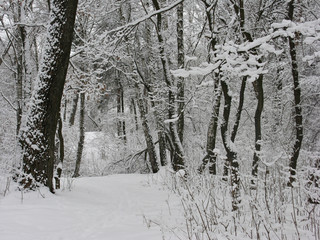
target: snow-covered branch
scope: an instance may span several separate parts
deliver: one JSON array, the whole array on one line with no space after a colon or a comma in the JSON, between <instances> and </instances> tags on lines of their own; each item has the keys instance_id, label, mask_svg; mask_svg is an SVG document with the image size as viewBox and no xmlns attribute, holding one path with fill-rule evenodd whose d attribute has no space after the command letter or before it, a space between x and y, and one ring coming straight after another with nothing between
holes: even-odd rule
<instances>
[{"instance_id":1,"label":"snow-covered branch","mask_svg":"<svg viewBox=\"0 0 320 240\"><path fill-rule=\"evenodd\" d=\"M148 19L160 13L162 13L168 11L172 9L183 2L185 0L179 0L171 4L166 7L160 9L156 11L154 11L136 20L127 24L111 30L104 33L105 36L111 33L118 32L126 29L132 27L134 27Z\"/></svg>"},{"instance_id":2,"label":"snow-covered branch","mask_svg":"<svg viewBox=\"0 0 320 240\"><path fill-rule=\"evenodd\" d=\"M277 50L271 41L280 37L292 37L297 33L302 34L305 38L304 43L308 45L320 40L320 19L316 19L318 20L301 23L295 23L284 19L281 23L272 24L269 35L258 38L251 42L246 42L239 45L230 40L222 45L216 45L217 50L214 53L215 57L213 59L216 63L212 64L204 63L199 67L193 67L188 70L184 69L171 70L171 73L176 77L187 77L191 75L206 75L214 71L221 65L221 70L231 73L238 76L249 76L248 81L255 81L259 75L268 72L264 68L265 63L260 63L259 60L263 56L269 54L274 54L278 55L282 53L282 50ZM320 52L316 52L311 56L307 56L303 59L309 63L313 62L314 58L320 56ZM251 51L259 51L258 55L254 52Z\"/></svg>"}]
</instances>

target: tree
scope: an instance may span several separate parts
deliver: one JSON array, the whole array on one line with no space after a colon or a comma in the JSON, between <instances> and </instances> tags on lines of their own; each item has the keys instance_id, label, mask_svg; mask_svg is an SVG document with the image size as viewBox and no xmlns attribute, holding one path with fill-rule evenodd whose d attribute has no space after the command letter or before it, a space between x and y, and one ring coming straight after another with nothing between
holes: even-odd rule
<instances>
[{"instance_id":1,"label":"tree","mask_svg":"<svg viewBox=\"0 0 320 240\"><path fill-rule=\"evenodd\" d=\"M212 110L212 114L209 121L207 133L206 156L203 158L201 166L198 168L201 173L209 162L209 174L216 174L216 162L217 154L215 153L217 133L219 114L220 109L221 93L220 79L221 77L219 73L214 73L214 88L213 92L214 98ZM209 29L211 33L211 37L209 47L213 52L216 51L216 45L218 40L214 32L216 27L215 14L216 9L218 1L209 2L206 0L202 0L205 6L206 10L206 20L208 24Z\"/></svg>"},{"instance_id":2,"label":"tree","mask_svg":"<svg viewBox=\"0 0 320 240\"><path fill-rule=\"evenodd\" d=\"M299 155L302 143L303 137L303 123L301 103L301 91L299 79L299 72L298 67L296 47L295 40L293 37L289 36L288 38L291 61L292 79L293 78L294 87L293 91L294 95L294 105L295 113L294 117L295 121L295 129L296 135L295 142L293 148L293 152L289 162L290 170L290 175L291 173L289 184L291 185L295 179L296 172L297 168L297 162ZM294 0L288 1L288 19L293 21L294 13Z\"/></svg>"},{"instance_id":3,"label":"tree","mask_svg":"<svg viewBox=\"0 0 320 240\"><path fill-rule=\"evenodd\" d=\"M147 151L149 156L149 160L151 167L152 172L155 173L159 171L159 168L156 155L155 148L152 136L150 132L150 129L146 115L145 104L144 100L143 102L142 94L140 88L137 83L136 88L138 92L138 106L140 113L143 129L144 134L147 147Z\"/></svg>"},{"instance_id":4,"label":"tree","mask_svg":"<svg viewBox=\"0 0 320 240\"><path fill-rule=\"evenodd\" d=\"M176 112L175 100L176 98L175 94L173 90L174 88L174 84L169 69L169 65L165 50L163 34L162 32L163 30L162 14L157 12L156 32L158 40L159 46L159 50L160 58L162 66L164 82L165 82L168 88L168 110L169 124L170 136L174 147L173 152L173 157L172 161L173 169L176 171L185 167L185 157L184 150L179 137L177 128L177 124L175 118L177 117ZM160 11L160 5L157 0L152 0L153 5L156 11Z\"/></svg>"},{"instance_id":5,"label":"tree","mask_svg":"<svg viewBox=\"0 0 320 240\"><path fill-rule=\"evenodd\" d=\"M79 133L80 133L78 145L76 161L76 164L73 176L74 178L80 176L79 171L80 173L80 167L81 163L82 155L84 144L85 137L84 126L84 122L85 104L85 93L83 90L80 94L80 104L79 123Z\"/></svg>"},{"instance_id":6,"label":"tree","mask_svg":"<svg viewBox=\"0 0 320 240\"><path fill-rule=\"evenodd\" d=\"M73 33L73 30L78 0L53 0L51 7L51 18L47 34L45 47L39 74L37 78L36 86L32 94L30 109L28 113L26 126L21 133L19 141L22 148L22 168L23 174L20 181L21 185L27 189L33 189L41 184L47 186L53 194L54 190L53 181L55 136L58 118L59 119L60 105L65 81L68 67Z\"/></svg>"},{"instance_id":7,"label":"tree","mask_svg":"<svg viewBox=\"0 0 320 240\"><path fill-rule=\"evenodd\" d=\"M184 19L183 17L184 9L183 5L184 3L183 2L177 6L177 44L178 50L177 48L178 56L178 68L184 68L185 64L184 57L185 59L184 52L184 32L183 23ZM180 141L183 143L184 123L184 109L185 105L184 100L184 90L185 86L184 82L184 78L180 77L179 76L177 86L178 90L177 90L178 112L179 118L178 120L177 129Z\"/></svg>"}]
</instances>

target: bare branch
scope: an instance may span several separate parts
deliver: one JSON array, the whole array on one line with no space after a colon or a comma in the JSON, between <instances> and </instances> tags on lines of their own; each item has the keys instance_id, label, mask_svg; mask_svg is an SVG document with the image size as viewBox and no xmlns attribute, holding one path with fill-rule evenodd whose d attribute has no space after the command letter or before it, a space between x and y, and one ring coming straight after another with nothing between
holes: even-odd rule
<instances>
[{"instance_id":1,"label":"bare branch","mask_svg":"<svg viewBox=\"0 0 320 240\"><path fill-rule=\"evenodd\" d=\"M0 91L1 95L7 103L11 106L14 111L18 111L17 110L7 97L4 95L2 91L1 92Z\"/></svg>"}]
</instances>

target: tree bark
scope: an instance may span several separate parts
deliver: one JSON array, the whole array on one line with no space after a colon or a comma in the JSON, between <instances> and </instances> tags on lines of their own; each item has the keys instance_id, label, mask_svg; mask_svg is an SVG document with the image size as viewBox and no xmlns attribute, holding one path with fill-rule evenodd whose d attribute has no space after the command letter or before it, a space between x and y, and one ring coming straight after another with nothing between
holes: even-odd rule
<instances>
[{"instance_id":1,"label":"tree bark","mask_svg":"<svg viewBox=\"0 0 320 240\"><path fill-rule=\"evenodd\" d=\"M25 74L25 56L24 56L26 32L24 26L20 24L18 24L25 20L23 19L24 13L24 2L17 4L17 8L16 12L13 13L14 17L14 20L17 25L15 45L14 47L15 49L16 73L15 72L16 85L16 97L17 101L16 114L17 123L16 128L16 135L18 136L20 130L23 110L23 89Z\"/></svg>"},{"instance_id":2,"label":"tree bark","mask_svg":"<svg viewBox=\"0 0 320 240\"><path fill-rule=\"evenodd\" d=\"M171 77L169 69L169 64L165 52L164 45L164 41L162 33L162 19L161 12L157 14L156 30L159 46L160 58L163 70L163 74L165 82L168 88L168 116L170 120L176 117L175 98L175 94L173 90L174 85ZM172 165L174 170L177 171L185 167L185 156L183 147L179 138L177 129L177 125L176 121L170 121L169 126L170 136L174 145L174 156L172 160ZM152 0L155 9L158 10L161 8L157 0Z\"/></svg>"},{"instance_id":3,"label":"tree bark","mask_svg":"<svg viewBox=\"0 0 320 240\"><path fill-rule=\"evenodd\" d=\"M214 96L213 111L208 126L207 137L206 156L203 158L202 163L199 168L199 172L203 171L209 162L209 173L216 175L216 160L217 156L214 151L216 144L216 139L220 107L221 95L220 79L221 77L219 73L215 73L214 76L215 80L214 87ZM209 48L213 51L217 50L216 49L217 40L214 33L214 25L215 9L217 1L211 6L206 0L202 0L206 8L206 15L210 32L212 33L212 38L211 36Z\"/></svg>"},{"instance_id":4,"label":"tree bark","mask_svg":"<svg viewBox=\"0 0 320 240\"><path fill-rule=\"evenodd\" d=\"M132 97L131 102L131 109L134 115L135 125L136 131L137 131L139 130L138 119L136 107L136 103L134 99Z\"/></svg>"},{"instance_id":5,"label":"tree bark","mask_svg":"<svg viewBox=\"0 0 320 240\"><path fill-rule=\"evenodd\" d=\"M137 72L140 77L142 81L144 86L144 91L145 89L148 93L149 98L150 96L151 104L152 108L154 108L154 115L156 119L157 129L156 129L158 133L159 146L160 160L161 166L163 166L167 165L167 161L166 142L166 135L163 120L163 116L162 118L161 114L157 108L156 104L153 97L153 90L151 85L145 78L138 66L136 61L135 59L136 68ZM146 102L144 98L144 105L147 104L147 100ZM146 113L147 113L146 109L148 108L145 108Z\"/></svg>"},{"instance_id":6,"label":"tree bark","mask_svg":"<svg viewBox=\"0 0 320 240\"><path fill-rule=\"evenodd\" d=\"M184 60L184 36L183 21L184 21L183 14L184 9L183 5L183 2L177 6L177 36L178 58L178 68L184 68L185 61ZM177 87L177 92L178 112L179 118L177 124L179 138L181 142L182 144L183 142L184 128L184 109L185 105L184 100L184 90L185 84L183 76L178 78Z\"/></svg>"},{"instance_id":7,"label":"tree bark","mask_svg":"<svg viewBox=\"0 0 320 240\"><path fill-rule=\"evenodd\" d=\"M85 92L81 92L80 95L80 105L79 124L79 130L80 134L79 135L79 139L77 153L76 163L75 170L73 176L75 178L80 176L79 171L80 173L80 168L82 157L84 142L85 137L84 124L85 103Z\"/></svg>"},{"instance_id":8,"label":"tree bark","mask_svg":"<svg viewBox=\"0 0 320 240\"><path fill-rule=\"evenodd\" d=\"M252 174L253 178L257 178L258 172L258 163L260 159L261 143L262 138L261 127L261 117L263 109L264 103L263 81L263 75L259 75L258 79L253 83L255 88L256 97L258 101L254 118L255 120L255 150L253 158L252 169ZM254 179L251 182L253 186L255 183Z\"/></svg>"},{"instance_id":9,"label":"tree bark","mask_svg":"<svg viewBox=\"0 0 320 240\"><path fill-rule=\"evenodd\" d=\"M217 155L214 151L216 145L216 141L218 122L219 113L221 100L220 76L214 75L216 76L214 86L214 98L213 109L211 117L209 123L207 134L207 140L206 151L207 153L203 160L201 166L199 167L199 171L202 172L205 168L208 163L209 163L209 173L215 175L216 173L216 161Z\"/></svg>"},{"instance_id":10,"label":"tree bark","mask_svg":"<svg viewBox=\"0 0 320 240\"><path fill-rule=\"evenodd\" d=\"M32 98L27 120L26 127L21 133L19 141L22 147L23 161L22 169L24 173L20 181L21 185L25 188L32 189L42 184L48 187L54 193L53 178L54 162L55 136L57 124L59 116L61 100L69 62L69 58L73 33L73 30L78 0L53 0L51 8L51 20L48 30L42 63Z\"/></svg>"},{"instance_id":11,"label":"tree bark","mask_svg":"<svg viewBox=\"0 0 320 240\"><path fill-rule=\"evenodd\" d=\"M64 140L62 132L62 121L61 114L58 121L58 130L59 148L59 159L58 164L56 168L55 185L55 189L60 189L60 180L62 173L62 166L64 159Z\"/></svg>"},{"instance_id":12,"label":"tree bark","mask_svg":"<svg viewBox=\"0 0 320 240\"><path fill-rule=\"evenodd\" d=\"M138 98L138 107L139 109L142 122L142 125L144 133L147 146L147 151L149 156L149 160L151 167L152 172L155 173L159 171L159 167L158 165L157 158L154 145L152 136L150 130L147 118L143 99L140 92L139 86L136 86L139 95Z\"/></svg>"},{"instance_id":13,"label":"tree bark","mask_svg":"<svg viewBox=\"0 0 320 240\"><path fill-rule=\"evenodd\" d=\"M290 179L288 184L291 185L295 181L295 177L297 168L297 162L299 155L302 143L303 137L303 120L302 116L301 97L301 90L299 80L299 75L297 59L296 46L294 38L290 37L288 39L290 52L291 62L292 74L294 87L293 91L294 95L294 100L295 116L294 115L295 122L295 129L296 133L295 142L293 148L293 152L291 157L289 161L290 173ZM294 0L288 1L288 19L292 21L294 13Z\"/></svg>"},{"instance_id":14,"label":"tree bark","mask_svg":"<svg viewBox=\"0 0 320 240\"><path fill-rule=\"evenodd\" d=\"M124 140L125 143L126 141L126 127L124 119L123 120L124 114L124 98L123 87L121 83L121 81L119 77L119 73L116 69L116 79L118 84L117 103L117 108L118 120L117 125L118 137L119 137Z\"/></svg>"},{"instance_id":15,"label":"tree bark","mask_svg":"<svg viewBox=\"0 0 320 240\"><path fill-rule=\"evenodd\" d=\"M77 91L76 94L74 98L73 99L72 109L70 115L69 122L69 126L73 126L75 121L75 118L77 110L78 103L79 99L79 94Z\"/></svg>"},{"instance_id":16,"label":"tree bark","mask_svg":"<svg viewBox=\"0 0 320 240\"><path fill-rule=\"evenodd\" d=\"M229 91L227 83L225 81L221 81L222 90L224 97L225 102L224 103L223 117L223 121L221 125L221 134L224 147L227 153L227 156L228 166L231 170L231 185L232 191L231 189L232 201L232 207L233 211L237 210L238 209L238 205L240 201L239 196L240 198L240 187L239 164L237 158L237 154L233 149L228 142L227 137L228 126L231 107L232 98L229 94Z\"/></svg>"},{"instance_id":17,"label":"tree bark","mask_svg":"<svg viewBox=\"0 0 320 240\"><path fill-rule=\"evenodd\" d=\"M254 120L255 118L255 150L253 158L252 167L252 174L253 178L257 177L258 173L258 163L260 159L261 143L262 138L261 123L261 117L263 109L264 102L263 81L263 75L259 75L258 79L254 82L253 81L253 85L255 93L257 100L257 105ZM234 3L234 7L236 14L238 14L240 18L240 29L242 36L243 34L244 39L250 42L253 42L253 39L250 33L245 30L245 17L244 2L245 1L241 0L239 2L239 6ZM251 182L253 186L255 184L255 180L253 179L252 180ZM258 53L255 51L252 52L257 55ZM261 59L258 59L258 62L261 63Z\"/></svg>"}]
</instances>

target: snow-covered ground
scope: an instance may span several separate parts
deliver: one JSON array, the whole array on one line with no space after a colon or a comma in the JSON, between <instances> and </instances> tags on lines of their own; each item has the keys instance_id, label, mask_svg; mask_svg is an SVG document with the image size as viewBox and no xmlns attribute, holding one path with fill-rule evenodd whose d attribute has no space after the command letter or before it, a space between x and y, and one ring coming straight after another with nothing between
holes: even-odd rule
<instances>
[{"instance_id":1,"label":"snow-covered ground","mask_svg":"<svg viewBox=\"0 0 320 240\"><path fill-rule=\"evenodd\" d=\"M44 188L38 191L21 194L21 192L12 190L6 197L0 199L0 239L5 240L76 240L154 240L169 239L177 239L174 234L176 226L180 225L182 219L179 220L180 205L179 200L158 184L154 184L154 176L148 175L132 174L128 175L112 175L103 177L80 178L75 180L63 179L64 190L59 190L55 195L51 194ZM166 226L170 226L169 230Z\"/></svg>"}]
</instances>

